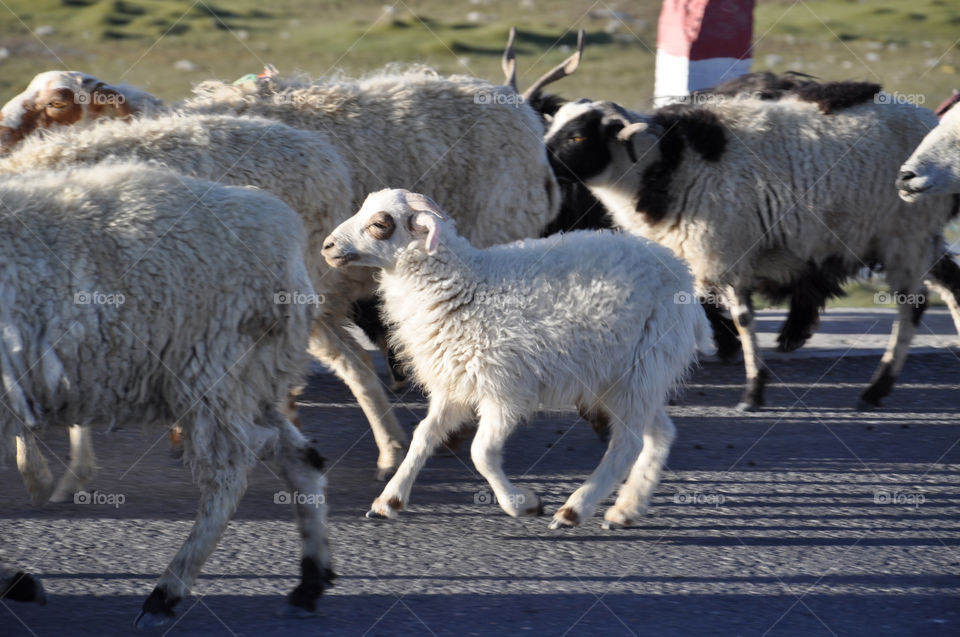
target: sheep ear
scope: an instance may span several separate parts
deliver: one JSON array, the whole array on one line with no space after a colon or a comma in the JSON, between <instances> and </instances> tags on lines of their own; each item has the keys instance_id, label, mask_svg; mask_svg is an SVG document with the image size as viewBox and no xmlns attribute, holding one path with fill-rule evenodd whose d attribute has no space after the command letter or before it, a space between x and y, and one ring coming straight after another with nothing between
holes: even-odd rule
<instances>
[{"instance_id":1,"label":"sheep ear","mask_svg":"<svg viewBox=\"0 0 960 637\"><path fill-rule=\"evenodd\" d=\"M434 255L439 245L439 223L440 219L432 212L417 212L410 220L411 230L420 235L426 234L425 243L425 249L428 255Z\"/></svg>"}]
</instances>

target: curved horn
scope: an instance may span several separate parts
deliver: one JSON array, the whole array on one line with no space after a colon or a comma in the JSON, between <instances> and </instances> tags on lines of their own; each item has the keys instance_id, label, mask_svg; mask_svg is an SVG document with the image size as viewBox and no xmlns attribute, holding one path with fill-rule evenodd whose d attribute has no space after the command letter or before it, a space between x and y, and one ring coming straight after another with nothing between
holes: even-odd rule
<instances>
[{"instance_id":1,"label":"curved horn","mask_svg":"<svg viewBox=\"0 0 960 637\"><path fill-rule=\"evenodd\" d=\"M511 27L506 48L502 60L502 67L505 77L507 86L515 92L518 92L516 80L516 62L514 44L517 32L516 27Z\"/></svg>"},{"instance_id":2,"label":"curved horn","mask_svg":"<svg viewBox=\"0 0 960 637\"><path fill-rule=\"evenodd\" d=\"M578 33L577 50L570 56L560 64L552 69L541 77L522 94L524 100L529 101L536 98L545 86L571 74L577 69L581 60L584 45L585 33L581 28Z\"/></svg>"}]
</instances>

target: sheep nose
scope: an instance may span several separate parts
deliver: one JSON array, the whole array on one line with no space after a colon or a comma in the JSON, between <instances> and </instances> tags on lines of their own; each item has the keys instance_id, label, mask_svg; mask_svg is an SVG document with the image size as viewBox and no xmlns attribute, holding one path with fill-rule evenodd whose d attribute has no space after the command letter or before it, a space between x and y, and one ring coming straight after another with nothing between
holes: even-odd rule
<instances>
[{"instance_id":1,"label":"sheep nose","mask_svg":"<svg viewBox=\"0 0 960 637\"><path fill-rule=\"evenodd\" d=\"M324 242L322 248L322 253L326 254L328 252L336 248L336 242L332 237L328 237Z\"/></svg>"},{"instance_id":2,"label":"sheep nose","mask_svg":"<svg viewBox=\"0 0 960 637\"><path fill-rule=\"evenodd\" d=\"M903 182L909 181L917 176L915 172L907 170L900 172L898 176L898 181Z\"/></svg>"}]
</instances>

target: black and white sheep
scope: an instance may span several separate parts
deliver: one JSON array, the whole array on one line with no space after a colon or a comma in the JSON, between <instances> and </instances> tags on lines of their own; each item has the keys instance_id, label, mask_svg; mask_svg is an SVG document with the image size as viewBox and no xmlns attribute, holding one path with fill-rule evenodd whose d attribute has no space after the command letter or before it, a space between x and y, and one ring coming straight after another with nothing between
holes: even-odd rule
<instances>
[{"instance_id":1,"label":"black and white sheep","mask_svg":"<svg viewBox=\"0 0 960 637\"><path fill-rule=\"evenodd\" d=\"M294 503L302 544L302 581L289 597L289 604L312 611L331 575L323 494L322 458L277 408L287 391L303 377L312 306L278 303L277 293L313 294L302 258L303 226L296 214L276 198L253 189L226 187L137 163L107 163L88 168L27 172L0 178L0 324L0 363L4 392L0 400L0 453L16 438L18 467L34 500L44 500L53 484L35 439L42 429L94 423L181 425L186 458L201 489L199 513L192 531L146 600L137 621L140 627L167 623L217 544L246 488L247 473L260 455L271 459L291 490L314 496L315 506Z\"/></svg>"},{"instance_id":2,"label":"black and white sheep","mask_svg":"<svg viewBox=\"0 0 960 637\"><path fill-rule=\"evenodd\" d=\"M869 91L856 84L831 86L830 91L772 101L736 97L703 105L666 107L649 116L627 111L614 103L584 101L567 104L558 111L546 139L557 173L584 181L611 212L619 226L666 245L691 263L700 294L715 295L731 306L744 349L748 386L739 405L744 409L762 405L766 372L757 349L749 291L790 286L812 268L827 268L849 274L866 265L883 266L900 314L888 349L868 389L861 396L863 404L874 406L889 392L902 368L923 307L923 277L941 272L936 265L946 260L941 233L952 213L949 203L931 202L908 208L888 186L901 157L907 156L937 120L927 109L865 98Z\"/></svg>"},{"instance_id":3,"label":"black and white sheep","mask_svg":"<svg viewBox=\"0 0 960 637\"><path fill-rule=\"evenodd\" d=\"M699 307L672 303L675 289L692 291L693 280L686 266L663 247L626 234L582 232L479 249L455 233L452 222L429 197L395 189L372 193L356 215L339 226L325 242L323 253L333 267L373 267L381 269L380 292L396 346L429 396L428 414L417 427L407 456L370 511L369 517L394 517L407 504L414 479L433 450L453 427L477 413L480 423L470 451L476 468L488 481L502 508L512 516L539 514L543 510L538 495L510 483L501 465L502 446L516 425L542 407L567 407L608 418L613 432L605 455L592 475L554 515L552 526L574 526L590 518L598 504L628 475L617 500L604 516L608 527L631 525L645 511L674 437L674 427L664 408L667 396L692 364L697 346L707 340L708 326Z\"/></svg>"}]
</instances>

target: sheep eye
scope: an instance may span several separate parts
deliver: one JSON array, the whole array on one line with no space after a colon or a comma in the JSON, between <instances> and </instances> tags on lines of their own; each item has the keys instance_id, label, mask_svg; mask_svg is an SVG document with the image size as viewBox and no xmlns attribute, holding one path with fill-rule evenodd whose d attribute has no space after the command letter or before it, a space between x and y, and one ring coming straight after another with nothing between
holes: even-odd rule
<instances>
[{"instance_id":1,"label":"sheep eye","mask_svg":"<svg viewBox=\"0 0 960 637\"><path fill-rule=\"evenodd\" d=\"M571 142L578 143L585 141L586 141L586 137L582 136L571 136L569 139Z\"/></svg>"},{"instance_id":2,"label":"sheep eye","mask_svg":"<svg viewBox=\"0 0 960 637\"><path fill-rule=\"evenodd\" d=\"M56 109L60 109L64 108L68 105L65 101L59 100L54 100L49 103L49 106Z\"/></svg>"},{"instance_id":3,"label":"sheep eye","mask_svg":"<svg viewBox=\"0 0 960 637\"><path fill-rule=\"evenodd\" d=\"M395 223L392 217L386 211L381 211L370 220L365 228L368 233L374 238L378 240L385 240L391 237L395 229Z\"/></svg>"}]
</instances>

